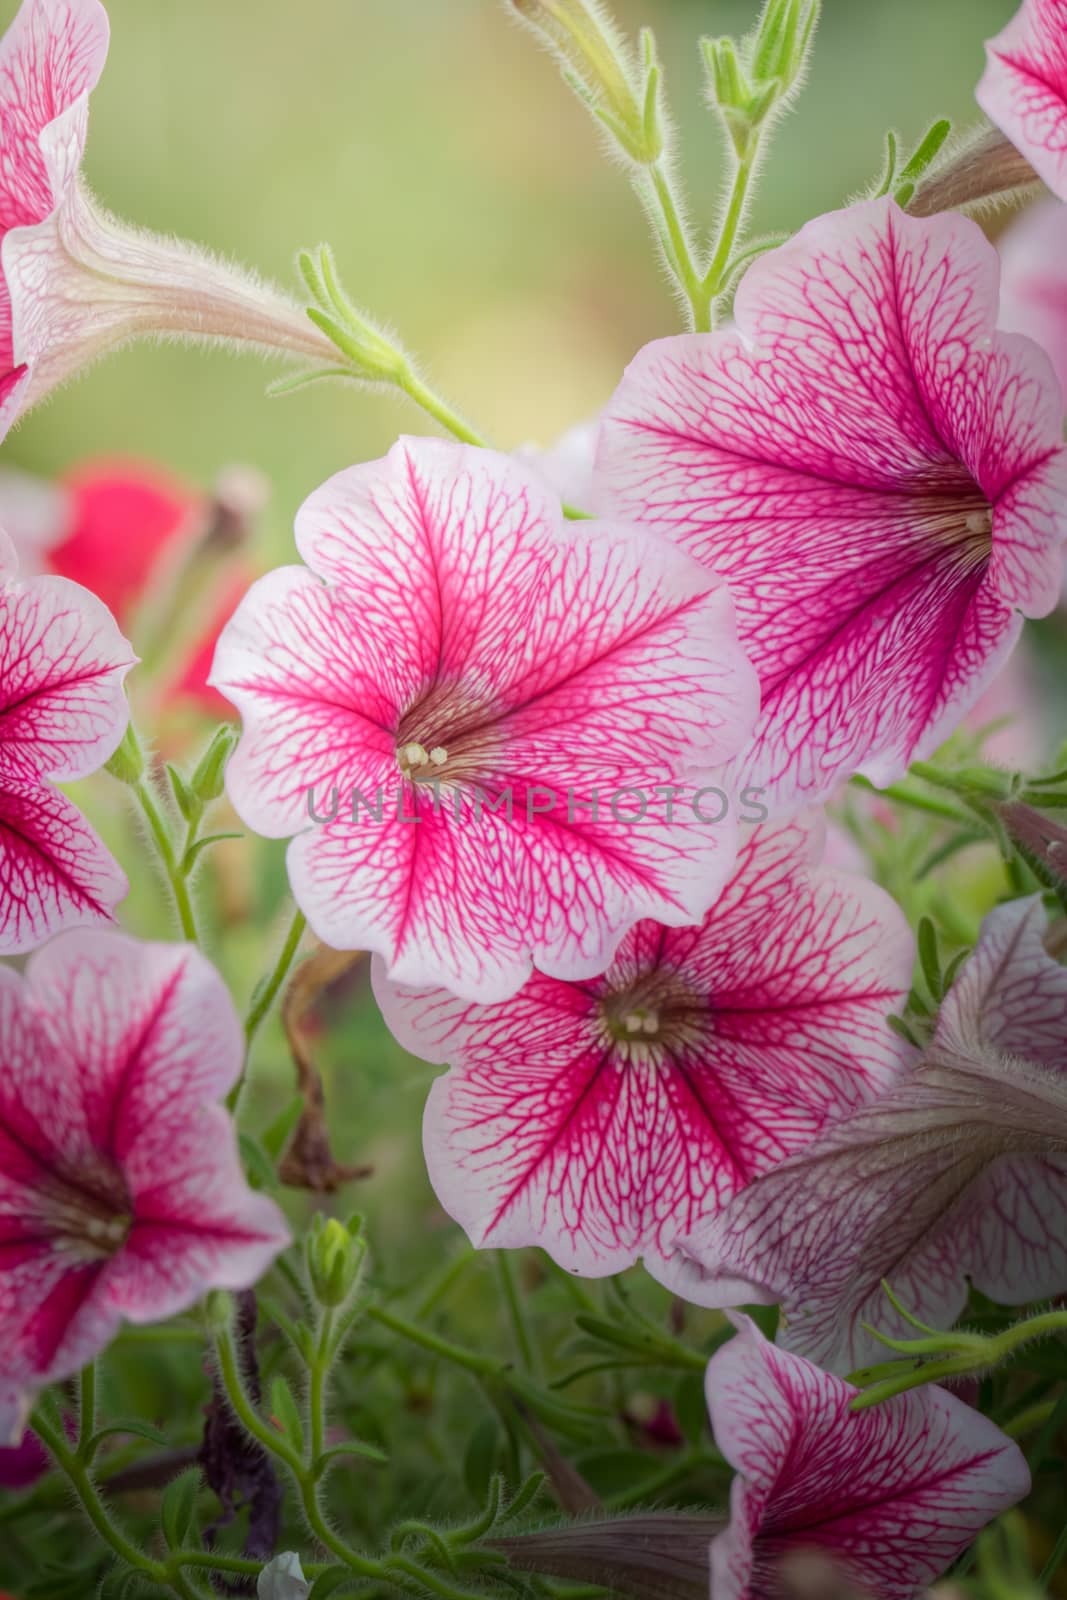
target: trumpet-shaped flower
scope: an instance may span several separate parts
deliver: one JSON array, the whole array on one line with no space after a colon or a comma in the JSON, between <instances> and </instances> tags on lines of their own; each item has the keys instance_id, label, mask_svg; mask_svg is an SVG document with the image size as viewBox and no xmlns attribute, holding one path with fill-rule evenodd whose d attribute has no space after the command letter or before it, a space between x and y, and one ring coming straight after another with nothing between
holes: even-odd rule
<instances>
[{"instance_id":1,"label":"trumpet-shaped flower","mask_svg":"<svg viewBox=\"0 0 1067 1600\"><path fill-rule=\"evenodd\" d=\"M838 1571L875 1600L916 1600L991 1520L1027 1494L1031 1479L1020 1448L989 1420L940 1388L925 1388L857 1413L849 1408L857 1390L806 1361L769 1344L746 1317L738 1317L738 1333L710 1360L706 1378L707 1401L716 1443L737 1474L732 1487L730 1525L711 1542L711 1593L715 1600L774 1600L782 1594L782 1564L809 1550L829 1557Z\"/></svg>"},{"instance_id":2,"label":"trumpet-shaped flower","mask_svg":"<svg viewBox=\"0 0 1067 1600\"><path fill-rule=\"evenodd\" d=\"M135 658L108 611L88 591L64 579L43 575L19 581L13 547L0 531L0 955L29 950L60 929L106 919L128 890L124 874L77 808L52 783L85 776L106 762L120 741L128 720L123 681Z\"/></svg>"},{"instance_id":3,"label":"trumpet-shaped flower","mask_svg":"<svg viewBox=\"0 0 1067 1600\"><path fill-rule=\"evenodd\" d=\"M412 1053L453 1066L434 1086L427 1106L424 1139L430 1175L440 1200L479 1246L541 1245L567 1269L593 1276L621 1271L641 1256L650 1272L670 1284L676 1276L675 1242L721 1210L733 1193L810 1139L824 1122L882 1090L900 1071L905 1047L885 1021L909 985L913 943L903 917L884 891L856 877L814 867L809 828L796 822L748 830L734 876L699 928L669 929L643 922L624 938L606 974L592 982L569 983L538 975L506 1005L469 1006L442 992L417 992L390 982L375 963L374 988L390 1028Z\"/></svg>"},{"instance_id":4,"label":"trumpet-shaped flower","mask_svg":"<svg viewBox=\"0 0 1067 1600\"><path fill-rule=\"evenodd\" d=\"M294 895L320 939L336 948L377 950L399 982L443 986L474 1001L503 1000L519 990L534 964L561 977L590 977L604 969L624 932L643 916L680 926L698 921L730 873L735 837L730 802L677 800L687 781L712 783L711 768L740 748L752 725L756 684L735 639L732 605L722 585L681 552L625 526L568 523L535 472L508 458L437 441L405 440L382 461L344 471L312 495L297 517L297 544L308 567L279 569L255 585L221 636L211 680L243 713L244 733L227 773L228 794L245 823L267 837L295 836L287 858Z\"/></svg>"},{"instance_id":5,"label":"trumpet-shaped flower","mask_svg":"<svg viewBox=\"0 0 1067 1600\"><path fill-rule=\"evenodd\" d=\"M89 96L102 73L108 46L108 18L99 0L25 0L0 43L0 378L0 439L23 412L89 362L137 335L167 334L239 340L296 355L333 361L337 351L296 306L277 293L188 246L123 227L99 211L79 173L87 135Z\"/></svg>"},{"instance_id":6,"label":"trumpet-shaped flower","mask_svg":"<svg viewBox=\"0 0 1067 1600\"><path fill-rule=\"evenodd\" d=\"M0 1434L17 1439L27 1397L42 1385L71 1375L109 1341L124 1318L137 1323L163 1320L186 1308L212 1287L238 1289L252 1284L287 1241L285 1225L275 1203L249 1189L242 1174L232 1123L217 1101L236 1080L243 1061L243 1033L227 991L212 966L192 947L143 944L115 931L65 933L31 958L25 977L0 967L0 1321L5 1392L0 1407Z\"/></svg>"},{"instance_id":7,"label":"trumpet-shaped flower","mask_svg":"<svg viewBox=\"0 0 1067 1600\"><path fill-rule=\"evenodd\" d=\"M1025 0L1008 26L987 44L987 68L975 93L981 108L1024 156L1036 172L1061 199L1067 200L1067 0Z\"/></svg>"},{"instance_id":8,"label":"trumpet-shaped flower","mask_svg":"<svg viewBox=\"0 0 1067 1600\"><path fill-rule=\"evenodd\" d=\"M931 1046L916 1071L880 1100L857 1109L755 1184L688 1241L682 1291L691 1299L721 1305L724 1281L740 1299L782 1301L785 1344L834 1371L853 1371L881 1348L863 1324L900 1336L910 1331L882 1291L884 1279L909 1313L940 1328L950 1327L966 1302L968 1281L999 1304L1020 1304L1067 1291L1067 971L1049 956L1043 945L1045 916L1038 898L1004 904L988 917L978 945L946 997Z\"/></svg>"},{"instance_id":9,"label":"trumpet-shaped flower","mask_svg":"<svg viewBox=\"0 0 1067 1600\"><path fill-rule=\"evenodd\" d=\"M879 785L893 781L912 758L931 752L959 722L1011 650L1026 616L1044 615L1058 599L1067 524L1067 454L1061 446L1061 403L1045 356L1025 339L996 332L998 258L976 225L961 217L909 218L887 199L818 219L747 270L736 298L736 328L657 341L636 356L606 413L598 454L599 503L677 541L728 582L738 608L739 634L761 677L762 701L755 746L743 756L742 775L783 807L828 796L840 779L859 771Z\"/></svg>"}]
</instances>

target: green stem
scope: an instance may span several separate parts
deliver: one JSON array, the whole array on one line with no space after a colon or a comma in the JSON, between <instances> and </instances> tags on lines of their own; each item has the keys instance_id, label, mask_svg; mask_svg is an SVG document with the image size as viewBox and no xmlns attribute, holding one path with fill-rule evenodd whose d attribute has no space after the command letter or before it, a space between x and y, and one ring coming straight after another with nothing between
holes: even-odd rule
<instances>
[{"instance_id":1,"label":"green stem","mask_svg":"<svg viewBox=\"0 0 1067 1600\"><path fill-rule=\"evenodd\" d=\"M466 1349L401 1319L379 1306L371 1306L366 1313L368 1317L403 1338L479 1377L496 1377L503 1369L499 1362Z\"/></svg>"},{"instance_id":2,"label":"green stem","mask_svg":"<svg viewBox=\"0 0 1067 1600\"><path fill-rule=\"evenodd\" d=\"M323 1453L325 1445L325 1392L331 1361L331 1346L334 1318L334 1308L328 1307L323 1310L315 1356L311 1367L309 1404L310 1420L310 1461L313 1470Z\"/></svg>"},{"instance_id":3,"label":"green stem","mask_svg":"<svg viewBox=\"0 0 1067 1600\"><path fill-rule=\"evenodd\" d=\"M397 385L411 400L432 417L448 432L462 442L480 448L488 448L488 441L480 434L438 394L432 390L410 367L406 367L396 380Z\"/></svg>"},{"instance_id":4,"label":"green stem","mask_svg":"<svg viewBox=\"0 0 1067 1600\"><path fill-rule=\"evenodd\" d=\"M271 972L265 981L256 989L245 1023L246 1046L250 1046L270 1009L293 964L306 928L306 920L303 913L298 909L294 913L285 941Z\"/></svg>"},{"instance_id":5,"label":"green stem","mask_svg":"<svg viewBox=\"0 0 1067 1600\"><path fill-rule=\"evenodd\" d=\"M667 174L658 162L649 169L652 190L664 226L666 253L673 273L689 302L694 332L709 331L711 324L710 314L711 294L694 263L690 242Z\"/></svg>"},{"instance_id":6,"label":"green stem","mask_svg":"<svg viewBox=\"0 0 1067 1600\"><path fill-rule=\"evenodd\" d=\"M259 1417L249 1399L239 1372L235 1348L229 1331L218 1334L216 1345L220 1375L232 1409L248 1433L259 1442L266 1451L281 1460L299 1481L305 1474L304 1463L288 1443Z\"/></svg>"},{"instance_id":7,"label":"green stem","mask_svg":"<svg viewBox=\"0 0 1067 1600\"><path fill-rule=\"evenodd\" d=\"M164 869L173 897L184 939L195 944L198 940L197 928L187 880L175 851L170 831L145 778L141 778L131 787L147 822Z\"/></svg>"},{"instance_id":8,"label":"green stem","mask_svg":"<svg viewBox=\"0 0 1067 1600\"><path fill-rule=\"evenodd\" d=\"M521 1362L526 1371L532 1374L536 1373L538 1365L534 1345L527 1326L525 1312L515 1279L510 1251L498 1250L496 1254L499 1275L513 1330L516 1344Z\"/></svg>"},{"instance_id":9,"label":"green stem","mask_svg":"<svg viewBox=\"0 0 1067 1600\"><path fill-rule=\"evenodd\" d=\"M78 1460L85 1462L89 1456L88 1447L95 1431L96 1423L96 1365L94 1359L82 1368L79 1381L80 1402L79 1409L79 1432L77 1448Z\"/></svg>"},{"instance_id":10,"label":"green stem","mask_svg":"<svg viewBox=\"0 0 1067 1600\"><path fill-rule=\"evenodd\" d=\"M454 1588L436 1573L420 1566L410 1559L401 1555L394 1555L386 1558L382 1565L390 1570L403 1573L412 1578L422 1587L444 1600L477 1600L472 1592Z\"/></svg>"},{"instance_id":11,"label":"green stem","mask_svg":"<svg viewBox=\"0 0 1067 1600\"><path fill-rule=\"evenodd\" d=\"M750 189L755 170L758 151L758 136L755 136L751 149L744 159L739 160L734 175L727 205L710 265L702 284L702 290L711 301L722 291L725 273L732 256L748 202Z\"/></svg>"},{"instance_id":12,"label":"green stem","mask_svg":"<svg viewBox=\"0 0 1067 1600\"><path fill-rule=\"evenodd\" d=\"M52 1428L38 1409L33 1418L32 1427L67 1478L85 1513L95 1530L112 1551L128 1564L156 1583L173 1588L177 1587L164 1565L151 1559L128 1539L112 1520L101 1498L85 1464L69 1446L61 1431Z\"/></svg>"},{"instance_id":13,"label":"green stem","mask_svg":"<svg viewBox=\"0 0 1067 1600\"><path fill-rule=\"evenodd\" d=\"M259 1029L270 1010L295 961L307 924L303 913L298 908L294 913L284 942L274 966L267 977L254 990L244 1027L246 1048L245 1063L240 1077L227 1096L227 1106L231 1113L236 1113L248 1076L248 1055Z\"/></svg>"}]
</instances>

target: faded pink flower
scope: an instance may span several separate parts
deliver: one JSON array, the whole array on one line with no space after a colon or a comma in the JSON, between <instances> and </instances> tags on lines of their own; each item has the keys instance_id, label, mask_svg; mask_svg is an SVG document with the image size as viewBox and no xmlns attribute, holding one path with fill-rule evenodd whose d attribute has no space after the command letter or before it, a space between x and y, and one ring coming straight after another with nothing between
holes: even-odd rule
<instances>
[{"instance_id":1,"label":"faded pink flower","mask_svg":"<svg viewBox=\"0 0 1067 1600\"><path fill-rule=\"evenodd\" d=\"M186 1308L212 1287L236 1289L251 1285L288 1241L283 1218L272 1201L249 1190L242 1173L232 1123L217 1101L236 1081L243 1059L243 1033L226 988L210 964L193 947L143 944L115 931L64 933L31 958L24 977L0 967L0 1329L6 1404L0 1404L0 1437L18 1438L28 1396L43 1384L72 1375L111 1339L124 1318L138 1324L165 1319Z\"/></svg>"},{"instance_id":2,"label":"faded pink flower","mask_svg":"<svg viewBox=\"0 0 1067 1600\"><path fill-rule=\"evenodd\" d=\"M987 67L975 93L980 107L1025 157L1038 175L1062 199L1067 199L1067 0L1024 0L1019 11L1001 33L987 43Z\"/></svg>"},{"instance_id":3,"label":"faded pink flower","mask_svg":"<svg viewBox=\"0 0 1067 1600\"><path fill-rule=\"evenodd\" d=\"M109 919L129 887L121 869L77 808L53 784L92 773L108 759L120 742L129 717L122 683L135 658L107 609L85 589L65 579L45 575L19 580L13 547L0 530L0 955L29 950L60 929Z\"/></svg>"},{"instance_id":4,"label":"faded pink flower","mask_svg":"<svg viewBox=\"0 0 1067 1600\"><path fill-rule=\"evenodd\" d=\"M336 361L336 350L297 307L272 290L188 246L125 228L99 211L79 173L87 135L88 100L101 75L108 48L108 18L99 0L25 0L0 43L0 396L0 439L19 415L92 360L138 335L172 334L245 341L292 354Z\"/></svg>"},{"instance_id":5,"label":"faded pink flower","mask_svg":"<svg viewBox=\"0 0 1067 1600\"><path fill-rule=\"evenodd\" d=\"M1005 330L1024 334L1044 349L1052 361L1067 411L1067 206L1051 199L1026 210L998 241L1001 260L1001 324Z\"/></svg>"},{"instance_id":6,"label":"faded pink flower","mask_svg":"<svg viewBox=\"0 0 1067 1600\"><path fill-rule=\"evenodd\" d=\"M244 733L227 773L228 792L243 821L268 838L296 835L287 856L293 893L319 938L335 948L377 950L398 982L448 989L483 1003L506 999L521 987L534 964L555 976L585 978L604 970L625 931L643 916L679 926L699 921L732 866L736 819L715 800L703 802L704 822L656 786L714 783L713 766L740 748L752 725L756 685L735 639L732 606L724 588L679 551L625 526L564 522L559 505L532 470L504 456L438 441L407 439L381 461L343 471L311 496L297 517L297 545L309 567L282 568L255 584L220 638L211 680L243 713Z\"/></svg>"},{"instance_id":7,"label":"faded pink flower","mask_svg":"<svg viewBox=\"0 0 1067 1600\"><path fill-rule=\"evenodd\" d=\"M645 921L627 934L603 978L577 984L537 975L506 1005L469 1006L441 991L422 993L389 982L376 962L373 985L387 1022L406 1049L453 1068L433 1086L426 1111L424 1140L430 1176L440 1200L479 1246L541 1245L566 1269L592 1276L619 1272L641 1257L651 1274L671 1284L676 1279L675 1242L718 1212L734 1192L811 1139L828 1116L839 1116L894 1081L908 1050L885 1022L909 987L913 944L905 919L888 895L871 883L816 868L817 847L807 827L798 823L747 830L735 874L699 928L666 929Z\"/></svg>"},{"instance_id":8,"label":"faded pink flower","mask_svg":"<svg viewBox=\"0 0 1067 1600\"><path fill-rule=\"evenodd\" d=\"M916 1390L860 1412L850 1410L855 1388L767 1342L747 1317L735 1317L738 1332L709 1362L706 1380L708 1406L716 1443L737 1474L732 1485L730 1526L711 1542L711 1593L715 1600L779 1600L781 1563L803 1551L822 1552L864 1593L881 1600L914 1600L964 1550L987 1523L1029 1493L1030 1475L1020 1448L985 1417L935 1386Z\"/></svg>"},{"instance_id":9,"label":"faded pink flower","mask_svg":"<svg viewBox=\"0 0 1067 1600\"><path fill-rule=\"evenodd\" d=\"M1008 656L1027 617L1049 612L1058 598L1067 525L1067 454L1061 446L1061 405L1045 356L1026 340L996 332L997 257L975 224L957 215L910 219L888 199L820 218L747 270L736 299L736 329L660 340L638 353L607 411L598 454L601 505L672 537L728 582L737 605L740 637L761 676L762 706L754 747L741 758L743 780L766 788L769 802L785 806L827 797L840 780L858 771L884 785L951 733Z\"/></svg>"},{"instance_id":10,"label":"faded pink flower","mask_svg":"<svg viewBox=\"0 0 1067 1600\"><path fill-rule=\"evenodd\" d=\"M863 1323L897 1336L914 1336L883 1293L883 1279L911 1314L937 1327L949 1328L966 1303L969 1282L999 1304L1021 1304L1067 1291L1067 972L1044 949L1045 916L1039 896L1001 906L988 916L978 945L945 998L931 1046L916 1070L880 1100L858 1108L757 1182L687 1242L688 1265L681 1288L694 1301L722 1304L722 1278L740 1300L782 1301L782 1343L833 1370L847 1372L885 1352Z\"/></svg>"}]
</instances>

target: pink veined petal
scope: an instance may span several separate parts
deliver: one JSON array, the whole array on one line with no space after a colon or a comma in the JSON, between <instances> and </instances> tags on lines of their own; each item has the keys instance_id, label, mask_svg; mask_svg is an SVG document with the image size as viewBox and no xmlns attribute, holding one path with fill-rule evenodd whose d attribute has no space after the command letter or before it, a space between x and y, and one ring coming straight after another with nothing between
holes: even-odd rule
<instances>
[{"instance_id":1,"label":"pink veined petal","mask_svg":"<svg viewBox=\"0 0 1067 1600\"><path fill-rule=\"evenodd\" d=\"M599 503L677 540L728 582L737 605L741 639L760 675L763 700L754 753L741 769L782 807L827 796L839 778L857 770L885 783L956 725L1011 649L1021 625L1014 611L1040 615L1054 604L1060 584L1067 462L1060 440L1060 405L1045 356L1018 337L996 334L996 256L977 228L961 217L908 218L886 200L819 219L749 269L737 298L737 330L658 341L637 355L605 416L598 456Z\"/></svg>"},{"instance_id":2,"label":"pink veined petal","mask_svg":"<svg viewBox=\"0 0 1067 1600\"><path fill-rule=\"evenodd\" d=\"M124 872L74 804L48 784L17 783L0 787L0 954L17 954L31 949L62 930L111 921L115 907L124 899L129 887Z\"/></svg>"},{"instance_id":3,"label":"pink veined petal","mask_svg":"<svg viewBox=\"0 0 1067 1600\"><path fill-rule=\"evenodd\" d=\"M330 589L303 568L281 568L254 584L222 632L208 682L227 696L242 714L243 737L226 770L228 791L244 822L266 837L284 837L312 826L309 803L319 817L330 813L332 791L337 789L337 804L351 813L354 791L360 791L372 805L379 786L396 778L395 731L399 710L396 693L390 691L392 664L364 623L357 604L346 593Z\"/></svg>"},{"instance_id":4,"label":"pink veined petal","mask_svg":"<svg viewBox=\"0 0 1067 1600\"><path fill-rule=\"evenodd\" d=\"M68 1145L80 1129L87 1148L102 1150L122 1163L135 1195L142 1182L153 1182L162 1154L181 1137L188 1111L221 1098L239 1077L243 1055L242 1033L227 988L212 965L189 945L146 944L115 932L105 937L77 932L33 955L29 971L39 1026L55 1054L73 1065L70 1106L61 1120L52 1084L38 1103L36 1087L23 1089L26 1112L57 1128L56 1137Z\"/></svg>"},{"instance_id":5,"label":"pink veined petal","mask_svg":"<svg viewBox=\"0 0 1067 1600\"><path fill-rule=\"evenodd\" d=\"M1067 0L1024 0L1019 11L1003 31L987 43L987 67L975 93L979 105L1028 160L1041 178L1062 199L1067 199Z\"/></svg>"},{"instance_id":6,"label":"pink veined petal","mask_svg":"<svg viewBox=\"0 0 1067 1600\"><path fill-rule=\"evenodd\" d=\"M538 478L506 457L433 441L408 439L382 461L342 473L312 496L297 520L300 547L324 582L289 570L256 586L221 639L211 681L240 705L245 733L228 775L228 793L245 821L271 835L296 834L288 858L293 891L317 934L335 947L378 950L401 982L446 984L471 998L497 1001L516 991L533 967L576 978L602 970L626 929L644 915L669 923L695 922L714 898L728 871L736 816L675 818L660 790L712 783L716 762L740 748L754 718L755 679L736 642L731 601L723 588L683 553L630 529L592 523L570 528ZM414 780L404 752L420 749L436 763ZM612 801L621 788L643 792L618 812Z\"/></svg>"},{"instance_id":7,"label":"pink veined petal","mask_svg":"<svg viewBox=\"0 0 1067 1600\"><path fill-rule=\"evenodd\" d=\"M116 750L129 720L123 680L136 659L108 609L87 590L60 577L43 576L21 581L10 577L2 584L0 623L0 783L48 778L63 780L83 776L99 768Z\"/></svg>"},{"instance_id":8,"label":"pink veined petal","mask_svg":"<svg viewBox=\"0 0 1067 1600\"><path fill-rule=\"evenodd\" d=\"M998 241L1002 267L1000 324L1007 330L1029 337L1049 355L1059 383L1064 406L1067 410L1067 205L1050 199L1028 208Z\"/></svg>"},{"instance_id":9,"label":"pink veined petal","mask_svg":"<svg viewBox=\"0 0 1067 1600\"><path fill-rule=\"evenodd\" d=\"M880 1347L864 1323L907 1337L907 1327L883 1295L884 1278L913 1316L936 1326L949 1327L966 1303L967 1279L1002 1304L1021 1304L1067 1290L1067 1162L1056 1148L1063 1136L1067 1031L1067 973L1044 949L1045 914L1039 896L998 907L985 921L980 941L944 1001L931 1049L914 1074L886 1095L828 1127L814 1142L768 1173L688 1240L677 1287L690 1298L717 1306L728 1293L784 1303L783 1343L834 1370L847 1371L877 1356Z\"/></svg>"},{"instance_id":10,"label":"pink veined petal","mask_svg":"<svg viewBox=\"0 0 1067 1600\"><path fill-rule=\"evenodd\" d=\"M206 1285L236 1291L255 1284L290 1237L276 1203L249 1188L241 1166L233 1123L222 1107L211 1104L183 1116L159 1117L139 1140L136 1167L126 1166L137 1214L125 1247L109 1268L105 1289L107 1300L132 1322L158 1321L187 1307Z\"/></svg>"},{"instance_id":11,"label":"pink veined petal","mask_svg":"<svg viewBox=\"0 0 1067 1600\"><path fill-rule=\"evenodd\" d=\"M24 978L0 968L0 1047L6 1067L0 1083L0 1336L5 1344L5 1372L17 1388L30 1389L71 1374L111 1338L123 1316L139 1321L162 1319L191 1304L211 1287L241 1288L252 1282L289 1238L274 1202L249 1190L242 1173L232 1126L222 1107L209 1103L234 1082L243 1058L243 1034L224 983L198 951L186 946L144 945L122 934L70 934L55 940L31 959Z\"/></svg>"},{"instance_id":12,"label":"pink veined petal","mask_svg":"<svg viewBox=\"0 0 1067 1600\"><path fill-rule=\"evenodd\" d=\"M983 1526L1029 1492L1030 1479L1023 1453L992 1422L940 1389L928 1388L901 1395L876 1408L854 1413L848 1407L856 1389L807 1362L767 1343L747 1318L737 1317L738 1334L710 1360L706 1382L709 1411L717 1445L737 1472L731 1492L731 1526L711 1542L711 1577L714 1600L768 1600L778 1592L773 1568L789 1551L814 1547L833 1557L860 1587L880 1600L911 1600L948 1566Z\"/></svg>"},{"instance_id":13,"label":"pink veined petal","mask_svg":"<svg viewBox=\"0 0 1067 1600\"><path fill-rule=\"evenodd\" d=\"M0 142L6 155L0 177L0 238L9 229L40 221L49 214L58 197L40 147L44 133L70 147L77 166L84 146L87 98L98 81L106 58L109 32L107 14L99 0L24 0L13 22L0 40Z\"/></svg>"},{"instance_id":14,"label":"pink veined petal","mask_svg":"<svg viewBox=\"0 0 1067 1600\"><path fill-rule=\"evenodd\" d=\"M4 153L0 172L0 439L4 436L24 404L31 374L21 358L15 357L7 239L13 231L45 222L61 200L83 154L87 126L88 96L100 76L107 53L109 21L99 0L24 0L14 21L0 40L0 148Z\"/></svg>"},{"instance_id":15,"label":"pink veined petal","mask_svg":"<svg viewBox=\"0 0 1067 1600\"><path fill-rule=\"evenodd\" d=\"M645 821L597 826L560 792L554 804L536 794L526 780L512 780L511 813L490 807L505 784L503 776L484 805L443 785L438 800L430 790L390 780L378 798L379 815L360 803L357 823L343 812L335 822L305 831L289 845L288 864L293 893L320 939L337 948L368 948L387 955L389 975L401 983L424 987L443 982L453 993L485 1003L506 1000L519 990L534 966L560 977L588 978L603 970L633 921L649 915L664 923L692 923L715 897L731 868L737 823L729 815L716 825L702 825L680 818L668 823L663 809Z\"/></svg>"},{"instance_id":16,"label":"pink veined petal","mask_svg":"<svg viewBox=\"0 0 1067 1600\"><path fill-rule=\"evenodd\" d=\"M441 991L424 992L391 979L379 960L372 967L375 992L391 1029L410 1051L454 1068L434 1085L427 1107L424 1140L431 1178L442 1202L478 1245L542 1245L566 1268L595 1276L620 1270L641 1256L654 1276L674 1282L676 1240L722 1207L734 1191L811 1138L829 1114L839 1114L891 1082L902 1066L903 1048L884 1020L907 988L912 958L911 933L883 890L810 867L818 844L804 824L796 823L748 832L734 876L700 927L671 929L643 921L622 940L606 973L594 982L568 983L537 975L506 1005L473 1006ZM689 1010L684 1032L658 1052L637 1053L611 1036L602 1007L612 996L644 993L653 1012L681 993Z\"/></svg>"},{"instance_id":17,"label":"pink veined petal","mask_svg":"<svg viewBox=\"0 0 1067 1600\"><path fill-rule=\"evenodd\" d=\"M751 677L734 656L713 676L707 668L732 631L732 606L721 587L665 543L643 539L629 528L565 523L560 506L534 471L507 457L435 440L402 439L382 461L348 469L315 491L297 516L297 548L314 572L357 595L367 634L392 662L399 700L434 682L462 681L468 697L508 720L509 742L532 723L535 728L607 698L620 660L651 676L670 658L674 665L673 749L691 743L690 769L708 769L736 747L754 710ZM619 734L657 734L666 707L649 703L619 727ZM688 692L700 694L687 721ZM687 683L687 666L700 681Z\"/></svg>"},{"instance_id":18,"label":"pink veined petal","mask_svg":"<svg viewBox=\"0 0 1067 1600\"><path fill-rule=\"evenodd\" d=\"M1060 1074L1067 1073L1067 969L1049 955L1044 943L1047 921L1040 894L999 905L986 917L978 944L953 983L939 1013L935 1042L966 1055L993 1050L1041 1063Z\"/></svg>"}]
</instances>

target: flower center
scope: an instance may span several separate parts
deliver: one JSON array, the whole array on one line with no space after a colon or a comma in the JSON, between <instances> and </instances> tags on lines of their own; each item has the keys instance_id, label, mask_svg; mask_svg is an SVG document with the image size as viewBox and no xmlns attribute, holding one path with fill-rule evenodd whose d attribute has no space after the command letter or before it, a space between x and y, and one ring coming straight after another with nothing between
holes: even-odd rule
<instances>
[{"instance_id":1,"label":"flower center","mask_svg":"<svg viewBox=\"0 0 1067 1600\"><path fill-rule=\"evenodd\" d=\"M442 771L448 761L448 752L443 746L435 745L428 750L421 742L411 741L398 747L396 757L399 768L403 776L417 782L431 781L444 775Z\"/></svg>"},{"instance_id":2,"label":"flower center","mask_svg":"<svg viewBox=\"0 0 1067 1600\"><path fill-rule=\"evenodd\" d=\"M993 509L972 484L970 490L948 498L939 497L927 502L922 511L922 527L943 548L948 548L954 552L958 561L967 569L984 566L993 551Z\"/></svg>"},{"instance_id":3,"label":"flower center","mask_svg":"<svg viewBox=\"0 0 1067 1600\"><path fill-rule=\"evenodd\" d=\"M672 1049L696 1041L707 1014L707 1003L675 974L658 969L605 994L601 1002L602 1021L607 1035L632 1061L657 1060Z\"/></svg>"},{"instance_id":4,"label":"flower center","mask_svg":"<svg viewBox=\"0 0 1067 1600\"><path fill-rule=\"evenodd\" d=\"M460 684L434 686L403 714L397 727L395 752L398 768L404 778L416 783L477 781L491 765L491 757L499 742L495 735L491 708Z\"/></svg>"},{"instance_id":5,"label":"flower center","mask_svg":"<svg viewBox=\"0 0 1067 1600\"><path fill-rule=\"evenodd\" d=\"M124 1179L116 1167L102 1165L86 1170L56 1174L49 1183L37 1191L37 1220L50 1236L53 1249L82 1261L108 1259L118 1253L126 1242L133 1222L133 1207Z\"/></svg>"}]
</instances>

